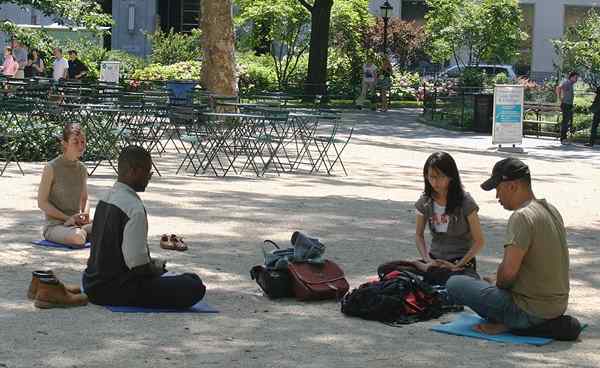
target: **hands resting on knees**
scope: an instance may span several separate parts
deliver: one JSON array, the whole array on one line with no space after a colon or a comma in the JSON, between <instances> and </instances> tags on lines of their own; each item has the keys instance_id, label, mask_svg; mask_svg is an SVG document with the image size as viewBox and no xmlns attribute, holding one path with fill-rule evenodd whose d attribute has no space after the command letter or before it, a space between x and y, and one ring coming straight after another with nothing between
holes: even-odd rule
<instances>
[{"instance_id":1,"label":"hands resting on knees","mask_svg":"<svg viewBox=\"0 0 600 368\"><path fill-rule=\"evenodd\" d=\"M444 268L447 269L452 272L456 272L463 271L465 267L459 267L455 264L451 262L445 260L435 259L425 263L426 270L432 267Z\"/></svg>"}]
</instances>

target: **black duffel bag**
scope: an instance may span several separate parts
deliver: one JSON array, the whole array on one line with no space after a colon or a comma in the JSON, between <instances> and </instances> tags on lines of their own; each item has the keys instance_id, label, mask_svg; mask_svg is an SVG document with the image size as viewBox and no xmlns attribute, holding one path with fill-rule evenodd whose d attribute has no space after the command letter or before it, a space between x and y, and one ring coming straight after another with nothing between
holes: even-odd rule
<instances>
[{"instance_id":1,"label":"black duffel bag","mask_svg":"<svg viewBox=\"0 0 600 368\"><path fill-rule=\"evenodd\" d=\"M265 264L254 266L250 271L250 276L260 287L269 298L274 299L289 297L294 297L291 277L287 269L279 268L275 268L278 259L286 256L293 255L294 248L284 249L280 249L278 245L274 242L266 239L263 243L273 245L276 249L267 254L263 249L265 257Z\"/></svg>"}]
</instances>

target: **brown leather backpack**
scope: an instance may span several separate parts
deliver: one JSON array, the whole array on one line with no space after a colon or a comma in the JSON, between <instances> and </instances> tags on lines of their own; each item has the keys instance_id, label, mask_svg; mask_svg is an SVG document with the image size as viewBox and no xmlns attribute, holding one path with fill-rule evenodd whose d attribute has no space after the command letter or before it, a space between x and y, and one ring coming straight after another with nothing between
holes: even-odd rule
<instances>
[{"instance_id":1,"label":"brown leather backpack","mask_svg":"<svg viewBox=\"0 0 600 368\"><path fill-rule=\"evenodd\" d=\"M335 263L329 260L325 260L324 264L321 265L308 263L289 263L288 270L292 279L294 295L297 299L302 301L332 299L341 299L348 291L349 285L345 278L343 270Z\"/></svg>"}]
</instances>

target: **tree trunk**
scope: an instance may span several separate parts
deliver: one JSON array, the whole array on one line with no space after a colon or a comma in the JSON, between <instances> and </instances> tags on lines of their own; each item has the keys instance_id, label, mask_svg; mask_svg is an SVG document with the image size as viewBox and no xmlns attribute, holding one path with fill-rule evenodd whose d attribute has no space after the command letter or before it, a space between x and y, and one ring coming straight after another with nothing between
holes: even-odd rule
<instances>
[{"instance_id":1,"label":"tree trunk","mask_svg":"<svg viewBox=\"0 0 600 368\"><path fill-rule=\"evenodd\" d=\"M232 0L201 0L201 19L202 41L203 56L202 71L202 85L210 92L218 95L231 96L236 96L238 92L236 71L235 54L235 39L232 12Z\"/></svg>"},{"instance_id":2,"label":"tree trunk","mask_svg":"<svg viewBox=\"0 0 600 368\"><path fill-rule=\"evenodd\" d=\"M327 66L331 11L333 4L333 0L315 0L314 5L307 7L311 14L311 35L309 52L308 73L305 85L305 94L309 96L322 95L326 95ZM306 2L302 1L303 5L307 6Z\"/></svg>"}]
</instances>

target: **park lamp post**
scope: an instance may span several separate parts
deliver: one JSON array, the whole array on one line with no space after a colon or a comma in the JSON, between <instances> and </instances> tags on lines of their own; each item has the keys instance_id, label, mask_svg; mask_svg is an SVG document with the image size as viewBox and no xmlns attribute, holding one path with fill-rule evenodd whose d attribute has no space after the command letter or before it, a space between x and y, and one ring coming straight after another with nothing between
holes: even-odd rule
<instances>
[{"instance_id":1,"label":"park lamp post","mask_svg":"<svg viewBox=\"0 0 600 368\"><path fill-rule=\"evenodd\" d=\"M388 30L388 22L392 14L393 8L388 1L389 0L387 0L380 6L381 14L384 23L383 36L384 37L383 42L383 52L387 57L388 52L387 48Z\"/></svg>"}]
</instances>

